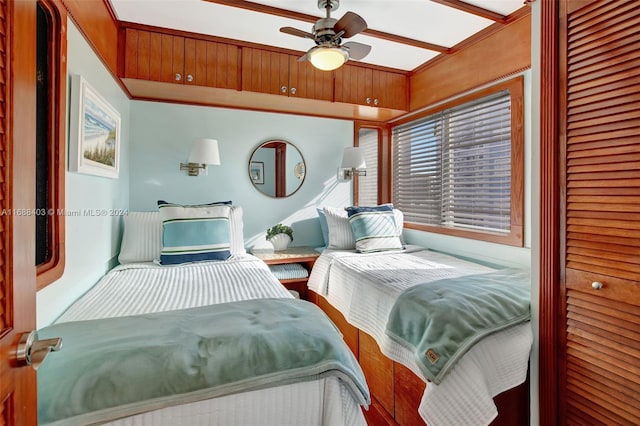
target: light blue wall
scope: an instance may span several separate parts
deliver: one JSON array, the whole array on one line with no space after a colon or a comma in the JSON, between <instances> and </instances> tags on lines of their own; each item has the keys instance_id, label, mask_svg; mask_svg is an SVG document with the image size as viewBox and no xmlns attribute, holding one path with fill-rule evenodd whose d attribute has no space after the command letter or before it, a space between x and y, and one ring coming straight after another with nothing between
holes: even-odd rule
<instances>
[{"instance_id":1,"label":"light blue wall","mask_svg":"<svg viewBox=\"0 0 640 426\"><path fill-rule=\"evenodd\" d=\"M266 229L277 223L290 224L294 230L294 245L321 246L322 238L315 207L321 205L344 206L351 204L351 183L337 183L336 176L344 147L353 145L353 123L349 121L230 109L150 102L134 101L131 105L131 172L130 207L132 211L152 211L156 209L158 199L181 203L203 203L229 199L244 208L244 233L246 245L250 248L255 244L263 245ZM297 146L306 162L307 174L302 187L290 197L277 199L266 196L255 189L248 176L248 165L251 154L258 145L270 139L286 140ZM186 162L192 141L199 137L218 139L221 166L209 166L207 176L191 177L179 170L179 162Z\"/></svg>"},{"instance_id":2,"label":"light blue wall","mask_svg":"<svg viewBox=\"0 0 640 426\"><path fill-rule=\"evenodd\" d=\"M70 75L81 74L92 87L98 91L121 115L120 168L119 179L113 179L70 172L66 172L66 233L65 237L66 253L65 271L61 278L37 293L37 323L39 328L47 325L66 309L70 303L89 289L113 264L113 259L118 254L121 228L121 216L92 216L89 211L94 212L127 209L129 204L129 117L130 101L82 36L71 20L68 21L68 103L70 107L69 94L71 90Z\"/></svg>"}]
</instances>

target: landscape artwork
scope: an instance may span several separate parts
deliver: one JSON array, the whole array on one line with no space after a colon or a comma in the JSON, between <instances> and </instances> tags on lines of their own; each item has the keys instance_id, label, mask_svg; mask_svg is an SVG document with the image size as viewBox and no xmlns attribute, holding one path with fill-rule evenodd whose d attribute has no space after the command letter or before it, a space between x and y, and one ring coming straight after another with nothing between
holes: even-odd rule
<instances>
[{"instance_id":1,"label":"landscape artwork","mask_svg":"<svg viewBox=\"0 0 640 426\"><path fill-rule=\"evenodd\" d=\"M82 76L76 75L72 77L72 91L71 128L72 136L70 146L70 171L76 171L82 173L114 178L118 178L119 162L120 132L120 115Z\"/></svg>"}]
</instances>

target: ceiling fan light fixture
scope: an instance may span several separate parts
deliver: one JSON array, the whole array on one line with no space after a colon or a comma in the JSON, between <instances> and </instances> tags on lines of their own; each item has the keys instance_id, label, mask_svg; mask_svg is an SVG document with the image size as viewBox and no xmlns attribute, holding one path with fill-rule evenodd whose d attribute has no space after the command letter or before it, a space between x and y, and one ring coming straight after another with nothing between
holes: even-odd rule
<instances>
[{"instance_id":1,"label":"ceiling fan light fixture","mask_svg":"<svg viewBox=\"0 0 640 426\"><path fill-rule=\"evenodd\" d=\"M308 51L308 57L313 66L324 71L329 71L337 69L345 63L349 58L349 54L347 50L339 47L327 46L317 46Z\"/></svg>"}]
</instances>

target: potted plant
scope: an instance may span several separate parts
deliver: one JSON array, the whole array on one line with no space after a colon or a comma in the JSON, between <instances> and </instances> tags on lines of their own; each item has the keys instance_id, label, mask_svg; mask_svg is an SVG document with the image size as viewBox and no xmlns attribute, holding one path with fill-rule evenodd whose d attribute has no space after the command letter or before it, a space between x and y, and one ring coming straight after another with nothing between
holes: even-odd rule
<instances>
[{"instance_id":1,"label":"potted plant","mask_svg":"<svg viewBox=\"0 0 640 426\"><path fill-rule=\"evenodd\" d=\"M273 226L267 230L266 239L270 241L274 247L274 250L278 251L287 249L289 243L293 241L293 230L291 227L279 223Z\"/></svg>"}]
</instances>

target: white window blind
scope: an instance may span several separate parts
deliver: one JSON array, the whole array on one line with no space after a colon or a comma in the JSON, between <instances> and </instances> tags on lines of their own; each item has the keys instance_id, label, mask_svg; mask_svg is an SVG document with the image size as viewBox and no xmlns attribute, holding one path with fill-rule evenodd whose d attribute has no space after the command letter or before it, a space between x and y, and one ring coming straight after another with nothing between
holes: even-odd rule
<instances>
[{"instance_id":1,"label":"white window blind","mask_svg":"<svg viewBox=\"0 0 640 426\"><path fill-rule=\"evenodd\" d=\"M378 130L374 129L368 129L364 128L359 130L359 136L358 145L362 150L365 159L366 167L366 176L359 176L358 181L358 204L362 206L372 206L378 204Z\"/></svg>"},{"instance_id":2,"label":"white window blind","mask_svg":"<svg viewBox=\"0 0 640 426\"><path fill-rule=\"evenodd\" d=\"M405 214L405 221L419 224L505 233L510 232L511 204L511 103L509 91L505 90L395 127L393 131L393 204Z\"/></svg>"}]
</instances>

